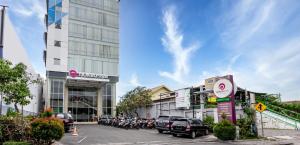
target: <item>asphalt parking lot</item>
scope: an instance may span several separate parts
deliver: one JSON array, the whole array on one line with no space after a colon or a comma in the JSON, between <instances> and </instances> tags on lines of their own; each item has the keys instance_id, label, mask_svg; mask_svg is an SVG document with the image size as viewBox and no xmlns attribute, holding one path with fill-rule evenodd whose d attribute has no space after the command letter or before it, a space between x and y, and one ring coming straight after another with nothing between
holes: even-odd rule
<instances>
[{"instance_id":1,"label":"asphalt parking lot","mask_svg":"<svg viewBox=\"0 0 300 145\"><path fill-rule=\"evenodd\" d=\"M191 139L187 137L174 137L170 134L166 133L160 134L154 129L131 129L127 130L108 126L90 125L79 125L78 128L78 136L72 136L71 133L66 133L64 137L56 144L71 145L79 144L82 145L92 145L113 144L117 145L138 144L174 144L172 145L179 144L229 144L227 143L214 142L215 138L211 138L211 135L205 136L201 136L195 139Z\"/></svg>"},{"instance_id":2,"label":"asphalt parking lot","mask_svg":"<svg viewBox=\"0 0 300 145\"><path fill-rule=\"evenodd\" d=\"M216 139L213 135L201 136L194 139L191 139L187 137L174 137L170 134L166 133L160 134L154 129L133 129L125 130L125 129L99 125L77 125L78 129L78 136L72 136L71 133L66 133L60 141L55 143L57 145L238 145L242 144L245 145L262 145L260 144L269 145L274 145L289 144L298 145L300 138L300 132L293 130L283 130L265 129L265 135L269 137L277 137L292 138L290 139L273 139L269 140L263 139L249 140L227 141L220 141Z\"/></svg>"}]
</instances>

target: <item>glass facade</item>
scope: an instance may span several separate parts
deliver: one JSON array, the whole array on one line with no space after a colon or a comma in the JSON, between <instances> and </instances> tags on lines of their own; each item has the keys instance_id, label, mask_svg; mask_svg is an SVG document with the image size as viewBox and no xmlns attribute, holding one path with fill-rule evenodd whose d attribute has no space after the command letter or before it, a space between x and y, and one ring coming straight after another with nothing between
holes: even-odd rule
<instances>
[{"instance_id":1,"label":"glass facade","mask_svg":"<svg viewBox=\"0 0 300 145\"><path fill-rule=\"evenodd\" d=\"M80 72L85 72L89 73L102 74L110 76L118 76L119 50L119 27L118 2L114 0L70 0L69 9L69 31L68 65L68 69L74 69Z\"/></svg>"},{"instance_id":2,"label":"glass facade","mask_svg":"<svg viewBox=\"0 0 300 145\"><path fill-rule=\"evenodd\" d=\"M64 100L64 80L55 79L51 79L50 82L50 99L51 97L50 101L50 105L54 112L55 113L61 113L63 112Z\"/></svg>"},{"instance_id":3,"label":"glass facade","mask_svg":"<svg viewBox=\"0 0 300 145\"><path fill-rule=\"evenodd\" d=\"M106 84L102 89L102 113L105 115L111 115L112 113L112 84Z\"/></svg>"},{"instance_id":4,"label":"glass facade","mask_svg":"<svg viewBox=\"0 0 300 145\"><path fill-rule=\"evenodd\" d=\"M70 111L75 121L80 122L87 122L96 121L97 116L104 114L114 115L116 83L118 80L119 50L119 5L117 0L71 0L67 1L57 0L48 0L48 34L47 41L52 42L47 44L47 51L54 53L48 53L47 58L51 58L52 63L46 63L47 73L52 75L47 75L48 89L50 101L46 103L52 107L55 113L60 113ZM102 75L108 78L107 80L96 78L98 77L88 77L84 75L72 78L67 73L72 69L81 74L87 74L91 76ZM59 45L53 45L54 41L62 43ZM68 35L61 35L67 31ZM60 54L57 56L50 56L54 54ZM52 23L56 27L50 27ZM48 62L50 59L46 59Z\"/></svg>"},{"instance_id":5,"label":"glass facade","mask_svg":"<svg viewBox=\"0 0 300 145\"><path fill-rule=\"evenodd\" d=\"M87 88L69 88L68 103L68 111L70 111L75 121L84 122L96 121L97 113L97 89Z\"/></svg>"}]
</instances>

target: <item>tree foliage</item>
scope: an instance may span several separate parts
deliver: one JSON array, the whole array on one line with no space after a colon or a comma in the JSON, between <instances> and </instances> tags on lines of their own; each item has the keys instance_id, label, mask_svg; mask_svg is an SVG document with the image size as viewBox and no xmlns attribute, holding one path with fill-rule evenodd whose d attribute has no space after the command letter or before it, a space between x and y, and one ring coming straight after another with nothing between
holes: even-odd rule
<instances>
[{"instance_id":1,"label":"tree foliage","mask_svg":"<svg viewBox=\"0 0 300 145\"><path fill-rule=\"evenodd\" d=\"M15 109L18 113L19 111L17 104L18 105L27 105L30 103L30 99L32 99L30 95L30 91L28 85L33 83L37 83L39 80L35 79L32 78L32 74L26 72L27 66L22 63L17 64L13 67L12 63L6 60L0 60L0 92L2 96L3 94L3 100L4 100L6 104L14 104Z\"/></svg>"},{"instance_id":2,"label":"tree foliage","mask_svg":"<svg viewBox=\"0 0 300 145\"><path fill-rule=\"evenodd\" d=\"M151 90L144 87L137 87L132 90L126 93L122 98L123 98L119 103L119 108L120 112L122 112L126 114L131 114L133 111L138 116L137 110L138 108L147 107L147 106L152 104L151 94Z\"/></svg>"}]
</instances>

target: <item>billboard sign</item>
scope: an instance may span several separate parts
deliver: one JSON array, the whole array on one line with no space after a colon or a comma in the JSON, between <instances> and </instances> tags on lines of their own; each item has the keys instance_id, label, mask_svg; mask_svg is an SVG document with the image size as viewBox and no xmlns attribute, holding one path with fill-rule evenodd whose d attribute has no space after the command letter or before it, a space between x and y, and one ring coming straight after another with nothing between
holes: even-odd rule
<instances>
[{"instance_id":1,"label":"billboard sign","mask_svg":"<svg viewBox=\"0 0 300 145\"><path fill-rule=\"evenodd\" d=\"M226 76L220 77L216 83L214 85L213 89L214 93L218 98L217 97L218 106L217 111L218 109L218 114L219 120L222 120L222 114L225 114L227 119L231 121L232 123L236 124L236 120L235 103L235 94L237 90L237 88L233 80L233 76L232 75L228 75Z\"/></svg>"},{"instance_id":2,"label":"billboard sign","mask_svg":"<svg viewBox=\"0 0 300 145\"><path fill-rule=\"evenodd\" d=\"M190 106L190 89L183 89L175 91L175 96L176 108L187 108L187 110Z\"/></svg>"},{"instance_id":3,"label":"billboard sign","mask_svg":"<svg viewBox=\"0 0 300 145\"><path fill-rule=\"evenodd\" d=\"M215 95L219 98L223 98L227 97L232 93L233 89L233 84L227 79L221 79L217 81L214 85L213 90Z\"/></svg>"},{"instance_id":4,"label":"billboard sign","mask_svg":"<svg viewBox=\"0 0 300 145\"><path fill-rule=\"evenodd\" d=\"M217 109L218 113L218 117L220 121L222 118L222 114L225 114L227 119L232 122L233 122L233 116L232 112L233 106L232 107L231 102L218 102L218 107Z\"/></svg>"}]
</instances>

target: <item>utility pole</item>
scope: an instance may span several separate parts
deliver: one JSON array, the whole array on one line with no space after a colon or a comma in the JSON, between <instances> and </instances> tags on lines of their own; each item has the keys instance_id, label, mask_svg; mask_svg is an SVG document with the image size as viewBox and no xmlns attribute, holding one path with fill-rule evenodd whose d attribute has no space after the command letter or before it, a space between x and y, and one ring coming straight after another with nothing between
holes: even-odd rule
<instances>
[{"instance_id":1,"label":"utility pole","mask_svg":"<svg viewBox=\"0 0 300 145\"><path fill-rule=\"evenodd\" d=\"M194 94L193 87L191 87L190 92L191 97L190 97L192 100L192 108L193 118L195 118L195 101Z\"/></svg>"},{"instance_id":2,"label":"utility pole","mask_svg":"<svg viewBox=\"0 0 300 145\"><path fill-rule=\"evenodd\" d=\"M0 6L2 7L1 12L1 16L0 31L0 59L4 58L3 57L3 52L4 38L3 40L4 36L4 26L5 22L4 24L5 18L5 11L6 7L7 7L9 6L1 5Z\"/></svg>"},{"instance_id":3,"label":"utility pole","mask_svg":"<svg viewBox=\"0 0 300 145\"><path fill-rule=\"evenodd\" d=\"M162 95L160 92L160 115L162 115L161 111L162 111L161 97Z\"/></svg>"},{"instance_id":4,"label":"utility pole","mask_svg":"<svg viewBox=\"0 0 300 145\"><path fill-rule=\"evenodd\" d=\"M264 137L264 133L263 124L262 112L260 112L261 122L262 135L262 137Z\"/></svg>"},{"instance_id":5,"label":"utility pole","mask_svg":"<svg viewBox=\"0 0 300 145\"><path fill-rule=\"evenodd\" d=\"M4 29L5 13L5 8L9 6L1 5L0 5L2 8L1 12L1 16L0 31L0 59L3 59L3 52L4 38L3 40L4 36ZM1 90L0 95L0 115L2 114L2 110L3 98L3 94Z\"/></svg>"}]
</instances>

